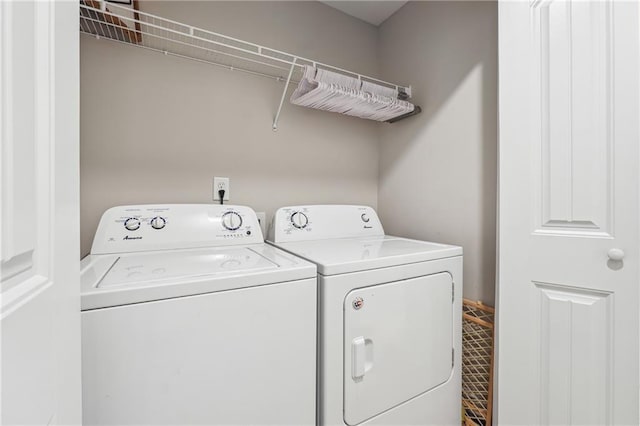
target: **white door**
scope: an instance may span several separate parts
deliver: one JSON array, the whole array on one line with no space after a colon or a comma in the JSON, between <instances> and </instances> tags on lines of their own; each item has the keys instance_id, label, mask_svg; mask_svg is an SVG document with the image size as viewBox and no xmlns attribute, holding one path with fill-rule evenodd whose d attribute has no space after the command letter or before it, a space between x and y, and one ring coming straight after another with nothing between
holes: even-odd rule
<instances>
[{"instance_id":1,"label":"white door","mask_svg":"<svg viewBox=\"0 0 640 426\"><path fill-rule=\"evenodd\" d=\"M71 1L0 1L0 119L1 141L0 174L1 191L0 195L0 423L5 424L74 424L81 422L79 268L79 225L78 181L79 158L79 72L78 3Z\"/></svg>"},{"instance_id":2,"label":"white door","mask_svg":"<svg viewBox=\"0 0 640 426\"><path fill-rule=\"evenodd\" d=\"M497 424L638 424L639 250L639 89L639 4L635 1L583 1L537 0L499 3L500 118L499 237Z\"/></svg>"}]
</instances>

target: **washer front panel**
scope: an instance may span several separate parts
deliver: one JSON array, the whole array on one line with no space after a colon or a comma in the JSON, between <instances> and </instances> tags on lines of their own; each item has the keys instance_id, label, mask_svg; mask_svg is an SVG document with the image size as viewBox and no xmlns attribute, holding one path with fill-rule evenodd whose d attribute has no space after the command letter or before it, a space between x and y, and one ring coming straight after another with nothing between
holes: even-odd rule
<instances>
[{"instance_id":1,"label":"washer front panel","mask_svg":"<svg viewBox=\"0 0 640 426\"><path fill-rule=\"evenodd\" d=\"M281 424L313 426L315 422L316 366L316 279L304 280L188 297L100 309L82 312L83 423L90 425L156 424L243 425Z\"/></svg>"}]
</instances>

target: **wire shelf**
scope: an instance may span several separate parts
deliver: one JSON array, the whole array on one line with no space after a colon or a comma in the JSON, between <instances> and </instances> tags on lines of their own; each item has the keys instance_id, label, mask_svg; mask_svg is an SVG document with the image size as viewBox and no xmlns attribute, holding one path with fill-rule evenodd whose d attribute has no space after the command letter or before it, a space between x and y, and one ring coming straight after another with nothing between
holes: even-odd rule
<instances>
[{"instance_id":1,"label":"wire shelf","mask_svg":"<svg viewBox=\"0 0 640 426\"><path fill-rule=\"evenodd\" d=\"M394 88L411 96L411 87L392 83L288 53L174 21L102 0L80 0L80 32L93 36L158 52L168 55L210 64L215 66L270 78L291 83L299 83L294 79L284 77L295 70L299 72L307 65L322 68L381 85Z\"/></svg>"}]
</instances>

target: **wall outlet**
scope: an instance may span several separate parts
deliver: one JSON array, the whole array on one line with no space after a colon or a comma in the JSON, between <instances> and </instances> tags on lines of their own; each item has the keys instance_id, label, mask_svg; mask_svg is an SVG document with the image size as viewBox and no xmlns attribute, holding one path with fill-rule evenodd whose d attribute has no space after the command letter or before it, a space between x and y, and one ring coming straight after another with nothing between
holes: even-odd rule
<instances>
[{"instance_id":1,"label":"wall outlet","mask_svg":"<svg viewBox=\"0 0 640 426\"><path fill-rule=\"evenodd\" d=\"M262 231L263 236L266 240L267 234L266 235L267 230L266 213L264 212L256 212L257 217Z\"/></svg>"},{"instance_id":2,"label":"wall outlet","mask_svg":"<svg viewBox=\"0 0 640 426\"><path fill-rule=\"evenodd\" d=\"M213 182L213 201L220 200L219 190L224 190L225 192L223 197L223 201L226 201L230 199L230 179L227 177L214 177Z\"/></svg>"}]
</instances>

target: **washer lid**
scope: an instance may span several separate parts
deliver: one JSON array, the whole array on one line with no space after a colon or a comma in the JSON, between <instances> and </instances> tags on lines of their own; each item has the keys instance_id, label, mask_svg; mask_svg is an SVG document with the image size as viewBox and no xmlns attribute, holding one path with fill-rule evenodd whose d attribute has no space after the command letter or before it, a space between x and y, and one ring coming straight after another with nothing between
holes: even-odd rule
<instances>
[{"instance_id":1,"label":"washer lid","mask_svg":"<svg viewBox=\"0 0 640 426\"><path fill-rule=\"evenodd\" d=\"M277 244L277 246L295 255L316 263L319 273L323 275L332 275L367 270L433 260L462 255L461 247L390 236L381 236L383 237L331 239L282 243Z\"/></svg>"},{"instance_id":2,"label":"washer lid","mask_svg":"<svg viewBox=\"0 0 640 426\"><path fill-rule=\"evenodd\" d=\"M229 290L317 277L315 265L266 244L249 245L250 246L158 251L150 252L104 255L90 255L83 259L81 275L81 310L93 309Z\"/></svg>"},{"instance_id":3,"label":"washer lid","mask_svg":"<svg viewBox=\"0 0 640 426\"><path fill-rule=\"evenodd\" d=\"M220 249L210 248L183 252L153 253L144 253L119 256L110 269L100 281L96 287L124 286L133 283L150 283L173 279L181 279L212 275L254 272L277 268L278 266L250 249L244 248L234 248Z\"/></svg>"}]
</instances>

